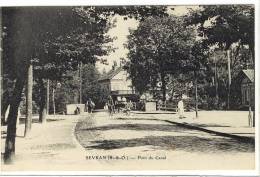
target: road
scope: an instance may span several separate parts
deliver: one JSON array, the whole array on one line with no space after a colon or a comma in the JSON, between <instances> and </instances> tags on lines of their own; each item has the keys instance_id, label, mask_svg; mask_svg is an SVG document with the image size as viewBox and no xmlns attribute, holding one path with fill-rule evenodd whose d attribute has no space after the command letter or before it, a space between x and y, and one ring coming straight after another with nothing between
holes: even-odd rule
<instances>
[{"instance_id":1,"label":"road","mask_svg":"<svg viewBox=\"0 0 260 177\"><path fill-rule=\"evenodd\" d=\"M127 116L123 115L116 115L110 118L106 112L98 112L80 120L77 124L75 130L75 134L76 138L86 151L86 161L94 161L109 166L115 170L217 170L254 169L254 144L242 142L238 140L191 129L161 121L155 118L161 114L153 115L148 115L144 114Z\"/></svg>"}]
</instances>

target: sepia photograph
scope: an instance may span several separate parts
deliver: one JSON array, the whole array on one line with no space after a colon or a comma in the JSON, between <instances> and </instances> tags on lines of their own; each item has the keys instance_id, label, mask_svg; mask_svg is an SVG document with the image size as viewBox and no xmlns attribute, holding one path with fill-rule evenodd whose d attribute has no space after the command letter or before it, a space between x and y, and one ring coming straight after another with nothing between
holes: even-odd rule
<instances>
[{"instance_id":1,"label":"sepia photograph","mask_svg":"<svg viewBox=\"0 0 260 177\"><path fill-rule=\"evenodd\" d=\"M77 171L85 172L92 171L100 172L125 171L170 171L174 172L183 171L220 171L224 174L233 171L244 171L248 175L259 173L258 151L259 105L257 95L257 70L255 58L259 57L256 52L256 4L199 4L177 5L109 5L37 6L0 6L1 65L1 174L12 172L44 172L58 171L62 172Z\"/></svg>"}]
</instances>

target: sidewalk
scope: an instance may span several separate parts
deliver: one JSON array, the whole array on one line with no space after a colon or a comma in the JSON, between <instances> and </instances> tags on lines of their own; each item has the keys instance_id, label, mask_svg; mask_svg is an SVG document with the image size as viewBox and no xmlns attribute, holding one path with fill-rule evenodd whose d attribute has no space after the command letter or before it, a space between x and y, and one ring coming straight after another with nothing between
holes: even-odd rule
<instances>
[{"instance_id":1,"label":"sidewalk","mask_svg":"<svg viewBox=\"0 0 260 177\"><path fill-rule=\"evenodd\" d=\"M195 119L195 112L185 112L185 118L180 119L175 112L166 111L146 112L135 111L132 113L139 117L143 117L142 114L144 114L152 118L169 122L185 125L196 128L207 130L214 132L221 133L242 137L255 138L255 128L249 127L248 124L248 111L199 111L199 117Z\"/></svg>"},{"instance_id":2,"label":"sidewalk","mask_svg":"<svg viewBox=\"0 0 260 177\"><path fill-rule=\"evenodd\" d=\"M35 123L32 124L32 129L29 137L24 138L24 124L20 124L17 129L16 148L16 152L15 163L11 165L6 165L2 164L1 171L17 170L21 171L26 170L35 170L46 169L53 170L51 169L60 170L73 170L73 164L85 163L85 150L79 145L74 136L74 130L75 126L79 119L85 118L87 116L71 116L61 115L59 116L50 116L45 124ZM4 150L5 139L1 138L1 142L2 154ZM7 127L2 127L1 131L6 128Z\"/></svg>"}]
</instances>

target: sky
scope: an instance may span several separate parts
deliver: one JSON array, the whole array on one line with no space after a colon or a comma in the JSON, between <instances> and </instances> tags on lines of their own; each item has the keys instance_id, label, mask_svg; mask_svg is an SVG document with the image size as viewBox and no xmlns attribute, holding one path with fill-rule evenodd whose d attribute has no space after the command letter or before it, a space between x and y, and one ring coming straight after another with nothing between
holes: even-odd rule
<instances>
[{"instance_id":1,"label":"sky","mask_svg":"<svg viewBox=\"0 0 260 177\"><path fill-rule=\"evenodd\" d=\"M120 58L126 58L128 50L125 48L124 48L123 44L127 42L127 35L129 35L129 28L134 29L136 29L138 25L138 21L137 21L134 19L123 20L123 17L118 15L115 17L117 21L115 25L117 25L116 26L108 31L108 35L109 35L112 37L116 37L116 40L113 41L113 45L116 49L115 52L111 52L108 56L101 57L107 59L109 65L106 65L98 63L97 64L98 69L101 73L103 70L104 67L108 72L111 68L113 63L113 61L117 61L118 65L120 60Z\"/></svg>"},{"instance_id":2,"label":"sky","mask_svg":"<svg viewBox=\"0 0 260 177\"><path fill-rule=\"evenodd\" d=\"M111 52L108 56L101 57L108 60L108 65L97 63L97 67L100 72L101 72L105 69L107 71L109 71L112 67L113 62L115 61L119 64L120 58L124 58L127 59L127 57L128 49L124 48L124 43L127 43L127 35L129 35L129 28L132 29L136 29L138 26L138 21L134 19L123 20L122 16L118 15L114 17L117 21L115 25L117 25L108 31L108 35L112 37L116 37L117 39L113 41L113 44L116 49L115 52ZM190 8L194 9L199 7L197 6L170 6L168 12L170 14L172 14L180 16L185 14L188 13L188 9ZM174 7L174 11L170 10L171 7Z\"/></svg>"}]
</instances>

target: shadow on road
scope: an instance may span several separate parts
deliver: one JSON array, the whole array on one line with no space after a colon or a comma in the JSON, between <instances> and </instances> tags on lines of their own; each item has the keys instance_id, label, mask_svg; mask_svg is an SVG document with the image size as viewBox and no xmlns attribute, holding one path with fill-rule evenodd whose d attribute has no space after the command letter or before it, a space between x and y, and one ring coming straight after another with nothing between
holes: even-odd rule
<instances>
[{"instance_id":1,"label":"shadow on road","mask_svg":"<svg viewBox=\"0 0 260 177\"><path fill-rule=\"evenodd\" d=\"M169 124L161 123L151 124L138 122L134 123L128 123L123 121L118 124L110 124L99 126L95 126L94 119L88 119L78 123L76 127L75 132L76 137L81 145L87 150L111 150L135 147L149 146L147 148L154 150L175 150L198 153L232 153L251 152L255 152L255 142L247 139L232 138L227 136L217 136L216 133L210 131L200 130L202 128L195 128L191 126L165 121L162 122L166 122ZM134 132L139 131L142 135L142 131L147 132L155 131L170 132L178 133L175 135L169 135L163 136L158 132L158 136L152 135L147 136L138 138L139 137L125 137L119 136L120 139L103 139L101 135L106 134L106 131L114 131L120 134L120 132L115 131L127 131L129 130ZM162 121L157 119L150 118L146 119L120 118L116 120L139 120ZM204 136L205 132L208 135Z\"/></svg>"},{"instance_id":2,"label":"shadow on road","mask_svg":"<svg viewBox=\"0 0 260 177\"><path fill-rule=\"evenodd\" d=\"M84 129L80 129L80 131L100 131L117 130L126 130L143 131L161 131L176 132L180 131L183 132L188 129L171 125L161 124L108 124L110 125L96 127L92 127Z\"/></svg>"}]
</instances>

